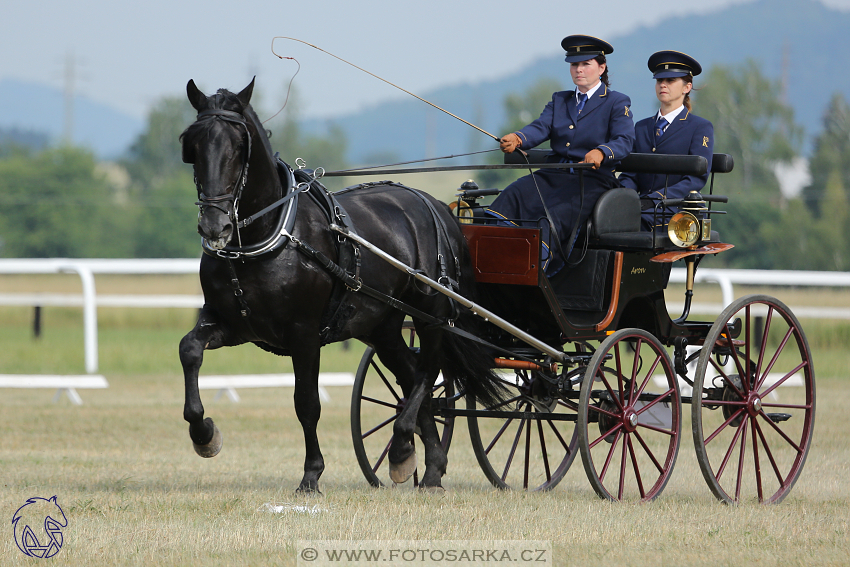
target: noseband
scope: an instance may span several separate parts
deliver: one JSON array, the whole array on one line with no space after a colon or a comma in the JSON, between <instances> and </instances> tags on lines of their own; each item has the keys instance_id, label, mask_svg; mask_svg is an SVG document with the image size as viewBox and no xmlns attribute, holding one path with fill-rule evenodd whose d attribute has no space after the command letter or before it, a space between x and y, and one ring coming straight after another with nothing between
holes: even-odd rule
<instances>
[{"instance_id":1,"label":"noseband","mask_svg":"<svg viewBox=\"0 0 850 567\"><path fill-rule=\"evenodd\" d=\"M217 119L243 126L246 132L248 141L248 150L243 163L239 179L233 192L213 197L205 197L201 185L195 180L199 195L199 201L195 203L203 214L204 208L210 207L218 209L227 215L234 224L238 224L238 205L247 182L248 172L252 146L252 137L246 121L242 114L232 111L217 109L209 109L198 113L196 120ZM232 202L232 207L228 211L227 202Z\"/></svg>"}]
</instances>

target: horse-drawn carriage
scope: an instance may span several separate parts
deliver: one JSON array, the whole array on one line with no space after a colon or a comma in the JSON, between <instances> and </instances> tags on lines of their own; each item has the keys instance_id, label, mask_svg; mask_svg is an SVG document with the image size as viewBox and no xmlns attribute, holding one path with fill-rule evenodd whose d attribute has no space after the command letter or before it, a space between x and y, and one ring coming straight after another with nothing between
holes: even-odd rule
<instances>
[{"instance_id":1,"label":"horse-drawn carriage","mask_svg":"<svg viewBox=\"0 0 850 567\"><path fill-rule=\"evenodd\" d=\"M779 502L790 490L801 472L811 440L815 402L812 356L799 322L784 304L763 294L744 297L727 306L714 322L689 320L696 268L706 256L730 249L711 228L712 203L727 201L713 194L714 174L732 171L732 156L716 154L707 195L692 194L687 200L656 200L653 209L671 227L667 234L640 231L641 203L635 190L611 189L596 204L588 224L579 236L579 262L550 279L544 273L540 229L492 224L476 201L499 191L462 189L454 206L469 244L482 303L516 327L558 350L558 354L531 346L516 334L491 325L482 337L501 351L495 361L512 393L507 400L488 408L469 402L448 383L439 382L434 392L444 447L449 448L455 417L466 417L474 452L487 478L497 487L545 490L556 487L580 451L586 474L598 496L614 500L632 499L649 500L660 494L672 474L682 434L683 405L689 404L696 457L711 491L727 503L754 493L761 502ZM385 428L406 401L400 390L368 348L357 372L351 405L354 448L363 473L372 485L381 485L377 472L389 446ZM632 155L619 166L619 170L701 176L708 164L701 156ZM685 262L687 278L683 312L673 320L664 297L672 263L679 259ZM780 400L776 388L791 383L803 386L783 391ZM410 348L416 350L410 326Z\"/></svg>"},{"instance_id":2,"label":"horse-drawn carriage","mask_svg":"<svg viewBox=\"0 0 850 567\"><path fill-rule=\"evenodd\" d=\"M713 195L714 174L732 169L728 156L715 156L708 194L656 203L657 215L677 206L667 234L640 231L641 204L636 191L611 189L599 199L577 247L581 261L548 279L541 267L541 230L483 223L474 188L461 193L454 219L447 208L428 195L393 182L366 183L331 195L308 170L291 168L275 157L261 124L249 104L253 83L237 95L224 90L207 97L190 82L187 91L199 119L183 134L183 160L194 165L200 211L198 229L205 243L200 276L206 302L195 327L179 344L186 385L184 415L197 453L212 458L222 447L222 434L205 414L196 382L205 350L253 342L265 350L292 357L296 377L295 407L305 435L306 456L300 490L315 491L324 466L316 432L320 409L317 383L321 345L356 337L369 345L357 372L352 399L351 425L358 462L370 483L380 485L379 470L388 461L391 479L402 482L413 476L423 487L439 488L456 417L467 417L474 452L487 478L498 487L553 489L579 454L596 493L612 500L649 500L661 493L673 470L681 440L684 409L689 402L694 445L704 477L717 498L731 503L753 494L762 502L777 502L789 493L802 470L811 442L816 402L812 356L799 322L785 305L769 296L747 296L728 305L713 323L689 319L696 268L705 256L729 249L711 229L712 204L725 199ZM701 156L632 156L620 167L656 172L703 175L708 165ZM681 260L688 269L682 316L671 319L664 294L672 262ZM417 467L414 431L423 439L425 472Z\"/></svg>"}]
</instances>

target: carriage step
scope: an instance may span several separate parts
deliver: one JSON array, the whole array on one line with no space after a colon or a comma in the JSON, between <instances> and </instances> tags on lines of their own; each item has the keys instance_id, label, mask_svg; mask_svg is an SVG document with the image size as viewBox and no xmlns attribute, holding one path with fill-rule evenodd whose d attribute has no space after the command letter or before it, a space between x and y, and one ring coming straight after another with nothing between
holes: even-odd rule
<instances>
[{"instance_id":1,"label":"carriage step","mask_svg":"<svg viewBox=\"0 0 850 567\"><path fill-rule=\"evenodd\" d=\"M772 422L777 423L786 421L792 417L792 414L782 413L768 413L767 416Z\"/></svg>"}]
</instances>

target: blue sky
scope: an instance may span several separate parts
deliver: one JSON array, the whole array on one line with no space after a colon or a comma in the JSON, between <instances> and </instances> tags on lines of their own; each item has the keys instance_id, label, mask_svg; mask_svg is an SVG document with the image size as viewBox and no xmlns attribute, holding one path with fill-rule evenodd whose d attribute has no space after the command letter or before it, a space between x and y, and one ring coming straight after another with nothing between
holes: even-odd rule
<instances>
[{"instance_id":1,"label":"blue sky","mask_svg":"<svg viewBox=\"0 0 850 567\"><path fill-rule=\"evenodd\" d=\"M400 0L312 0L298 3L285 0L198 1L158 0L131 3L100 0L44 0L37 2L10 0L2 10L4 29L0 37L0 77L62 88L65 63L70 53L76 62L76 92L140 119L161 96L182 94L190 77L206 92L222 87L238 90L256 73L264 109L280 104L296 64L276 58L270 50L273 36L293 36L317 45L417 94L447 84L496 78L515 70L537 57L560 54L560 38L571 33L585 33L611 40L635 28L674 15L706 13L752 0L607 0L603 3L554 2L501 0L431 0L427 2ZM295 80L306 116L335 116L389 98L408 96L305 45L278 40L274 45L279 54L296 57L303 67ZM850 0L821 0L827 6L850 11Z\"/></svg>"}]
</instances>

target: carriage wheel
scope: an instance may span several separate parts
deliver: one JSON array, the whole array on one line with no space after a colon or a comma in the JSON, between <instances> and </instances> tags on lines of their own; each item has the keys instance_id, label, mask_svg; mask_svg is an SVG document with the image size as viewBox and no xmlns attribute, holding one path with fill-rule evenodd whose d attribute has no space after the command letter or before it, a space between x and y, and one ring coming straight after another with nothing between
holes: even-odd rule
<instances>
[{"instance_id":1,"label":"carriage wheel","mask_svg":"<svg viewBox=\"0 0 850 567\"><path fill-rule=\"evenodd\" d=\"M519 371L514 375L505 375L505 386L510 393L505 402L486 408L478 408L474 400L467 398L467 406L469 410L512 412L512 417L472 415L468 416L468 426L474 453L487 479L496 487L502 489L521 488L525 490L549 490L555 487L565 475L577 454L576 419L576 404L573 400L549 397L542 377L534 372Z\"/></svg>"},{"instance_id":2,"label":"carriage wheel","mask_svg":"<svg viewBox=\"0 0 850 567\"><path fill-rule=\"evenodd\" d=\"M752 295L738 299L727 307L710 329L699 358L694 381L692 423L694 442L699 463L710 489L718 499L727 503L737 503L744 497L755 494L761 503L778 503L789 493L801 472L811 443L815 410L815 386L811 352L799 321L783 303L769 296Z\"/></svg>"},{"instance_id":3,"label":"carriage wheel","mask_svg":"<svg viewBox=\"0 0 850 567\"><path fill-rule=\"evenodd\" d=\"M362 358L356 375L352 393L351 410L351 431L355 453L362 472L370 484L376 487L385 486L377 472L385 462L392 439L394 421L403 408L406 400L394 377L378 360L372 347L367 347ZM439 377L432 393L432 406L454 407L454 389L452 383L444 384ZM454 417L436 417L437 428L440 433L442 446L447 453L453 432ZM424 455L424 447L418 437L414 436L417 454ZM414 486L418 486L419 473L415 471L413 476ZM412 347L413 335L411 330L411 350L418 353L418 347ZM392 485L386 476L385 481Z\"/></svg>"},{"instance_id":4,"label":"carriage wheel","mask_svg":"<svg viewBox=\"0 0 850 567\"><path fill-rule=\"evenodd\" d=\"M585 470L593 488L600 497L617 501L630 500L649 501L658 496L669 481L676 460L681 434L681 401L678 384L668 354L661 343L651 333L638 329L624 329L616 332L603 341L590 360L582 382L578 414L579 445Z\"/></svg>"}]
</instances>

